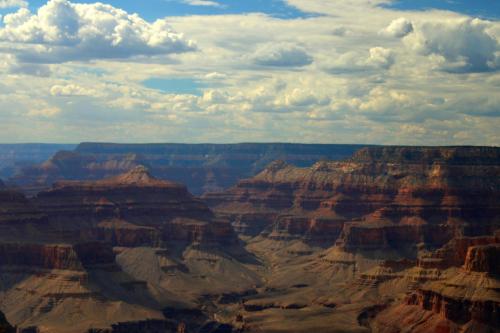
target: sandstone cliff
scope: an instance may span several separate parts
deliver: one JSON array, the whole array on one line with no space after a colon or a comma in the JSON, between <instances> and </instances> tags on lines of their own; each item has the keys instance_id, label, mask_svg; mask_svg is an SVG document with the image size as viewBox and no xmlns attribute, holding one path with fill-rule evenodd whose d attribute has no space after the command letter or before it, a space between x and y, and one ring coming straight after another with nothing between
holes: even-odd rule
<instances>
[{"instance_id":1,"label":"sandstone cliff","mask_svg":"<svg viewBox=\"0 0 500 333\"><path fill-rule=\"evenodd\" d=\"M83 238L109 241L116 246L160 246L163 241L232 243L236 240L229 223L217 220L207 206L188 192L185 186L152 177L144 167L139 166L119 176L97 181L69 181L56 183L52 189L39 193L34 201L38 208L47 215L53 229L63 236L71 235L75 239Z\"/></svg>"},{"instance_id":2,"label":"sandstone cliff","mask_svg":"<svg viewBox=\"0 0 500 333\"><path fill-rule=\"evenodd\" d=\"M500 300L499 259L500 243L469 247L463 268L452 270L446 279L427 283L419 288L402 303L394 305L382 313L375 319L374 327L377 332L393 332L406 327L412 327L411 332L470 332L478 333L497 332L500 328Z\"/></svg>"},{"instance_id":3,"label":"sandstone cliff","mask_svg":"<svg viewBox=\"0 0 500 333\"><path fill-rule=\"evenodd\" d=\"M270 227L267 233L302 237L305 233L313 238L316 234L323 242L326 238L332 245L339 237L339 245L349 249L365 249L406 246L422 243L438 247L449 241L455 235L478 235L490 233L500 225L500 205L496 199L500 193L500 149L483 147L376 147L359 150L351 159L340 162L319 162L309 168L298 168L281 161L272 164L262 172L253 178L241 181L234 187L224 192L207 194L203 198L215 211L230 217L238 228L253 236ZM260 221L268 221L267 225L252 226L253 216L266 216ZM242 221L248 221L243 228Z\"/></svg>"}]
</instances>

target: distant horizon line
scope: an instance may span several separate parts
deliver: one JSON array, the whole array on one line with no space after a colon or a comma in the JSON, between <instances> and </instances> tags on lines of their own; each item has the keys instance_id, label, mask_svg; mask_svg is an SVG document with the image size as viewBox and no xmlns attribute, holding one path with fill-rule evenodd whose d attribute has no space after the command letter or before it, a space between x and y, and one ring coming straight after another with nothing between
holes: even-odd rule
<instances>
[{"instance_id":1,"label":"distant horizon line","mask_svg":"<svg viewBox=\"0 0 500 333\"><path fill-rule=\"evenodd\" d=\"M203 142L143 142L122 142L100 141L84 141L76 143L65 143L43 142L0 142L0 146L31 145L47 145L70 146L79 146L85 144L118 145L221 145L235 145L256 144L260 145L271 144L294 145L339 145L362 146L400 147L487 147L500 148L500 145L476 144L451 145L451 144L438 145L416 144L391 144L369 143L325 143L321 142L317 143L297 142L270 141L252 142L233 142L225 143Z\"/></svg>"}]
</instances>

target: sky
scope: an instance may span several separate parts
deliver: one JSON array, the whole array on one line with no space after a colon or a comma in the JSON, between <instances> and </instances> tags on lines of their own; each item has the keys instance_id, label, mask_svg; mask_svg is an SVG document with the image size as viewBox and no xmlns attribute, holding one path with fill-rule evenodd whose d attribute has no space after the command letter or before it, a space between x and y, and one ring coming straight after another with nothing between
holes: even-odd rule
<instances>
[{"instance_id":1,"label":"sky","mask_svg":"<svg viewBox=\"0 0 500 333\"><path fill-rule=\"evenodd\" d=\"M100 2L60 0L0 0L0 143L27 142L76 143L84 141L224 143L247 142L357 143L425 145L500 145L500 1L488 0L149 0L104 0Z\"/></svg>"}]
</instances>

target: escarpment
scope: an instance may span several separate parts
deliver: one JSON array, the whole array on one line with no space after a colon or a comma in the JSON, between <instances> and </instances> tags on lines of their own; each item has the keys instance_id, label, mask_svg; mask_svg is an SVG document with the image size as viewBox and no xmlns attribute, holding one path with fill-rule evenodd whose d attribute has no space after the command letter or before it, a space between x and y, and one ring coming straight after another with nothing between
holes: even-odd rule
<instances>
[{"instance_id":1,"label":"escarpment","mask_svg":"<svg viewBox=\"0 0 500 333\"><path fill-rule=\"evenodd\" d=\"M373 326L377 332L390 332L407 327L412 327L411 332L452 332L456 331L467 332L497 332L500 328L500 293L499 266L500 242L493 243L486 245L472 245L467 248L465 259L461 268L452 268L443 278L424 284L406 298L403 302L395 304L379 315L374 321ZM466 240L470 243L475 243L488 241L488 239L475 238ZM444 248L448 249L451 245L464 244L464 239L460 239L456 242L451 242ZM491 237L489 241L495 241L495 237Z\"/></svg>"},{"instance_id":2,"label":"escarpment","mask_svg":"<svg viewBox=\"0 0 500 333\"><path fill-rule=\"evenodd\" d=\"M135 164L137 156L122 165L110 163L112 167L127 169L124 173L99 180L60 181L32 198L2 188L0 192L8 193L0 205L0 307L10 322L20 328L39 327L40 332L66 333L69 326L77 333L98 332L293 332L466 332L485 333L498 331L500 215L498 200L500 152L498 148L468 147L372 147L340 162L321 161L310 167L297 167L281 161L274 162L253 178L243 180L227 191L206 194L201 200L190 194L185 186L153 176L147 168ZM77 170L81 162L80 157L70 154L66 157Z\"/></svg>"},{"instance_id":3,"label":"escarpment","mask_svg":"<svg viewBox=\"0 0 500 333\"><path fill-rule=\"evenodd\" d=\"M485 272L490 274L494 276L500 276L500 241L499 243L479 246L475 246L469 247L466 258L464 266L465 270L471 272Z\"/></svg>"},{"instance_id":4,"label":"escarpment","mask_svg":"<svg viewBox=\"0 0 500 333\"><path fill-rule=\"evenodd\" d=\"M298 168L282 162L275 162L255 177L241 181L234 187L224 192L206 194L202 198L217 212L231 217L237 229L245 233L247 229L255 232L250 225L254 215L268 224L258 226L267 234L284 236L284 229L290 235L318 235L323 242L326 238L332 246L338 239L338 245L348 249L368 250L375 248L410 246L422 243L438 248L456 236L463 235L472 236L489 234L500 225L500 206L497 199L500 192L500 149L483 147L376 147L359 150L351 159L339 162L319 162L309 168ZM247 221L242 229L242 221Z\"/></svg>"},{"instance_id":5,"label":"escarpment","mask_svg":"<svg viewBox=\"0 0 500 333\"><path fill-rule=\"evenodd\" d=\"M164 180L159 180L151 176L145 167L139 166L119 176L97 181L59 182L52 189L39 193L34 201L37 206L49 219L53 229L64 235L72 235L75 239L82 238L108 241L117 246L159 246L168 241L176 241L189 243L196 242L230 243L235 241L235 236L230 226L222 220L218 220L205 204L190 194L185 186Z\"/></svg>"},{"instance_id":6,"label":"escarpment","mask_svg":"<svg viewBox=\"0 0 500 333\"><path fill-rule=\"evenodd\" d=\"M52 183L63 180L96 180L116 176L130 170L139 165L146 165L157 178L177 181L186 185L191 193L198 195L208 191L220 191L236 184L238 180L250 177L261 171L269 163L280 158L299 166L309 166L321 159L339 160L350 156L363 145L261 143L223 144L123 144L101 143L82 143L73 150L59 151L44 162L26 166L13 174L9 181L16 184L32 195L50 187Z\"/></svg>"}]
</instances>

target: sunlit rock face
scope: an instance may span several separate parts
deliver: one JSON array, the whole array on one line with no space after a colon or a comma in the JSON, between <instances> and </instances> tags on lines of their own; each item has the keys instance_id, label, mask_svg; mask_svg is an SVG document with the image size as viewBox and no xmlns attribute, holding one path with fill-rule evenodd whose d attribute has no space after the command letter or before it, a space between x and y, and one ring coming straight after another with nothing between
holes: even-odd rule
<instances>
[{"instance_id":1,"label":"sunlit rock face","mask_svg":"<svg viewBox=\"0 0 500 333\"><path fill-rule=\"evenodd\" d=\"M497 199L500 192L500 149L480 147L377 147L361 149L350 159L340 162L319 162L309 168L298 168L283 162L275 162L255 177L241 181L234 187L224 192L207 194L202 198L216 211L231 217L237 229L244 233L249 230L254 234L258 232L252 225L253 216L259 216L261 222L259 231L272 235L307 237L332 244L337 240L339 246L349 249L395 248L423 243L438 247L449 241L455 235L481 235L493 232L500 225L500 206Z\"/></svg>"},{"instance_id":2,"label":"sunlit rock face","mask_svg":"<svg viewBox=\"0 0 500 333\"><path fill-rule=\"evenodd\" d=\"M498 314L500 310L500 295L499 266L500 242L488 245L472 246L468 247L466 258L462 268L454 271L447 278L424 284L402 302L394 304L374 319L373 328L378 332L392 332L410 327L412 332L476 332L480 333L495 332L500 328L500 320Z\"/></svg>"}]
</instances>

